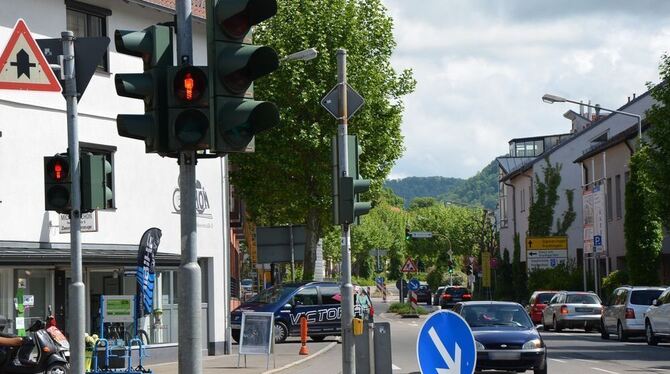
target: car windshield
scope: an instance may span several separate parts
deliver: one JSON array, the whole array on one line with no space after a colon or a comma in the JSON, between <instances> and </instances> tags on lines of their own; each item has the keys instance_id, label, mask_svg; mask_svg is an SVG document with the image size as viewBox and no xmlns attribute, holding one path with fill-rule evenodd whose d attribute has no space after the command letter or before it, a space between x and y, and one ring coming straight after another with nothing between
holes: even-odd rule
<instances>
[{"instance_id":1,"label":"car windshield","mask_svg":"<svg viewBox=\"0 0 670 374\"><path fill-rule=\"evenodd\" d=\"M252 298L247 302L253 303L272 304L277 302L290 294L296 290L296 287L278 286L274 286L263 291Z\"/></svg>"},{"instance_id":2,"label":"car windshield","mask_svg":"<svg viewBox=\"0 0 670 374\"><path fill-rule=\"evenodd\" d=\"M464 305L461 314L471 328L498 326L505 326L523 329L532 329L533 325L524 309L517 305L503 304L490 304L486 305Z\"/></svg>"},{"instance_id":3,"label":"car windshield","mask_svg":"<svg viewBox=\"0 0 670 374\"><path fill-rule=\"evenodd\" d=\"M566 298L566 303L569 304L599 304L601 303L599 299L596 295L582 294L568 294Z\"/></svg>"},{"instance_id":4,"label":"car windshield","mask_svg":"<svg viewBox=\"0 0 670 374\"><path fill-rule=\"evenodd\" d=\"M662 292L662 290L633 290L630 299L630 303L636 305L651 305L653 300L658 298Z\"/></svg>"},{"instance_id":5,"label":"car windshield","mask_svg":"<svg viewBox=\"0 0 670 374\"><path fill-rule=\"evenodd\" d=\"M537 295L535 303L538 304L548 304L551 299L555 294L556 293L541 293Z\"/></svg>"}]
</instances>

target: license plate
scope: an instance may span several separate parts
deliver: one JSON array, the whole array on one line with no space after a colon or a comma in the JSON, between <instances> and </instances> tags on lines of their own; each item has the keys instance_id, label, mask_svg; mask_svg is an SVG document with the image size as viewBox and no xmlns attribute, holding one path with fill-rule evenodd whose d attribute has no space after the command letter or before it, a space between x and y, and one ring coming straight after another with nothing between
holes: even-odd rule
<instances>
[{"instance_id":1,"label":"license plate","mask_svg":"<svg viewBox=\"0 0 670 374\"><path fill-rule=\"evenodd\" d=\"M489 352L489 358L492 360L519 360L520 358L520 353L518 352Z\"/></svg>"},{"instance_id":2,"label":"license plate","mask_svg":"<svg viewBox=\"0 0 670 374\"><path fill-rule=\"evenodd\" d=\"M592 308L575 308L576 312L592 312Z\"/></svg>"},{"instance_id":3,"label":"license plate","mask_svg":"<svg viewBox=\"0 0 670 374\"><path fill-rule=\"evenodd\" d=\"M454 301L460 301L463 299L459 298L453 298Z\"/></svg>"}]
</instances>

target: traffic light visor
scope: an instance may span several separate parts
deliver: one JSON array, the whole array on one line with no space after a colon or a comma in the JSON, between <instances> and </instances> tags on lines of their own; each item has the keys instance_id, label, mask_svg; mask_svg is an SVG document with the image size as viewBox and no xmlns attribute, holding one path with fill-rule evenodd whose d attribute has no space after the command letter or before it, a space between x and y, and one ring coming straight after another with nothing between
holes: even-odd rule
<instances>
[{"instance_id":1,"label":"traffic light visor","mask_svg":"<svg viewBox=\"0 0 670 374\"><path fill-rule=\"evenodd\" d=\"M217 66L221 81L226 88L232 92L237 94L245 92L253 81L271 73L279 67L279 59L275 50L270 47L264 46L253 46L245 45L232 49L224 49L218 56Z\"/></svg>"},{"instance_id":2,"label":"traffic light visor","mask_svg":"<svg viewBox=\"0 0 670 374\"><path fill-rule=\"evenodd\" d=\"M53 158L48 165L48 172L49 176L52 180L56 182L60 182L65 181L69 174L69 167L68 160L64 158Z\"/></svg>"},{"instance_id":3,"label":"traffic light visor","mask_svg":"<svg viewBox=\"0 0 670 374\"><path fill-rule=\"evenodd\" d=\"M277 5L276 0L243 0L223 1L219 0L216 6L216 16L221 28L226 35L231 38L238 39L244 38L252 26L272 17L277 13Z\"/></svg>"}]
</instances>

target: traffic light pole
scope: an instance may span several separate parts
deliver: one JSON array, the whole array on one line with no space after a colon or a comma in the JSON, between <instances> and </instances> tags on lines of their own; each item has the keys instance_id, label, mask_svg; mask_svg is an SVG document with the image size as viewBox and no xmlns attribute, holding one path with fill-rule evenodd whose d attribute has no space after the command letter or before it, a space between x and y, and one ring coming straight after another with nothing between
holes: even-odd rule
<instances>
[{"instance_id":1,"label":"traffic light pole","mask_svg":"<svg viewBox=\"0 0 670 374\"><path fill-rule=\"evenodd\" d=\"M74 36L72 31L61 32L61 37L63 45L63 73L65 84L65 90L64 95L66 99L67 113L68 143L68 151L71 180L71 211L70 215L71 283L69 287L69 320L67 325L70 338L70 357L71 373L76 374L84 374L85 370L84 365L85 348L84 344L85 326L85 287L83 282L82 253L80 229L81 225L80 218L81 197L79 143L78 134L78 123L77 90L75 74L75 65Z\"/></svg>"},{"instance_id":2,"label":"traffic light pole","mask_svg":"<svg viewBox=\"0 0 670 374\"><path fill-rule=\"evenodd\" d=\"M341 321L342 339L342 370L343 374L355 374L355 346L352 327L354 314L353 286L351 280L350 225L346 223L342 225L341 244L342 263L341 296L342 317ZM338 126L339 148L339 168L338 172L340 177L345 177L349 176L348 164L348 135L347 131L348 119L346 73L346 50L342 49L337 49L337 66L339 101L339 122Z\"/></svg>"},{"instance_id":3,"label":"traffic light pole","mask_svg":"<svg viewBox=\"0 0 670 374\"><path fill-rule=\"evenodd\" d=\"M196 166L197 160L195 151L180 151L179 160L180 173L179 178L180 200L181 238L181 260L179 270L179 282L178 286L180 297L178 308L179 313L178 334L178 369L180 374L202 374L202 356L201 311L201 271L197 261L197 231L195 195L196 185ZM190 64L192 60L192 33L191 0L178 0L176 4L177 22L177 49L178 65Z\"/></svg>"}]
</instances>

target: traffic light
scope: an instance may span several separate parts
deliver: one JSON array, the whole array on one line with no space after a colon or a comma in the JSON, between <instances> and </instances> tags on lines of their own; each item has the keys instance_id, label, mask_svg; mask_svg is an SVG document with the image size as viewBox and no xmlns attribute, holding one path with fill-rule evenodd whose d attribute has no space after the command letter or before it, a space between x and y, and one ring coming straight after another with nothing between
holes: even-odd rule
<instances>
[{"instance_id":1,"label":"traffic light","mask_svg":"<svg viewBox=\"0 0 670 374\"><path fill-rule=\"evenodd\" d=\"M166 78L167 68L173 66L173 48L172 31L168 26L154 25L140 31L115 30L115 44L117 52L128 55L142 57L144 73L116 74L115 83L117 95L144 100L144 114L117 114L117 130L120 136L143 140L146 147L146 153L157 153L164 154L170 151L167 140L168 134L166 127L168 116Z\"/></svg>"},{"instance_id":2,"label":"traffic light","mask_svg":"<svg viewBox=\"0 0 670 374\"><path fill-rule=\"evenodd\" d=\"M352 177L340 177L339 190L339 214L340 224L352 224L358 216L366 214L371 210L372 206L370 202L358 202L358 194L369 190L370 184L370 180L359 179L355 179Z\"/></svg>"},{"instance_id":3,"label":"traffic light","mask_svg":"<svg viewBox=\"0 0 670 374\"><path fill-rule=\"evenodd\" d=\"M112 166L103 155L96 155L86 152L82 152L80 157L81 179L81 212L89 212L100 209L105 209L112 206L111 201L113 197L112 186Z\"/></svg>"},{"instance_id":4,"label":"traffic light","mask_svg":"<svg viewBox=\"0 0 670 374\"><path fill-rule=\"evenodd\" d=\"M466 272L468 276L469 275L473 274L473 266L472 264L468 264Z\"/></svg>"},{"instance_id":5,"label":"traffic light","mask_svg":"<svg viewBox=\"0 0 670 374\"><path fill-rule=\"evenodd\" d=\"M69 214L71 209L71 177L69 165L69 158L67 154L61 154L57 155L44 157L44 174L45 196L45 210L50 211L54 211L65 214Z\"/></svg>"},{"instance_id":6,"label":"traffic light","mask_svg":"<svg viewBox=\"0 0 670 374\"><path fill-rule=\"evenodd\" d=\"M449 260L448 263L448 272L449 274L453 274L454 270L454 265L452 260Z\"/></svg>"},{"instance_id":7,"label":"traffic light","mask_svg":"<svg viewBox=\"0 0 670 374\"><path fill-rule=\"evenodd\" d=\"M210 148L214 153L253 152L255 148L255 135L279 124L279 111L274 103L254 100L252 84L255 80L271 73L279 67L279 59L276 52L271 47L251 45L251 27L274 16L277 11L276 0L208 0L207 19L208 55L210 94L210 115L212 119L210 131Z\"/></svg>"},{"instance_id":8,"label":"traffic light","mask_svg":"<svg viewBox=\"0 0 670 374\"><path fill-rule=\"evenodd\" d=\"M209 98L208 85L209 87L208 67L187 65L176 67L167 68L168 98L168 148L175 151L188 150L202 150L209 149L210 144L209 129L210 125Z\"/></svg>"},{"instance_id":9,"label":"traffic light","mask_svg":"<svg viewBox=\"0 0 670 374\"><path fill-rule=\"evenodd\" d=\"M410 229L411 228L405 228L405 240L408 241L412 240L412 235Z\"/></svg>"}]
</instances>

